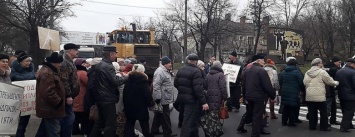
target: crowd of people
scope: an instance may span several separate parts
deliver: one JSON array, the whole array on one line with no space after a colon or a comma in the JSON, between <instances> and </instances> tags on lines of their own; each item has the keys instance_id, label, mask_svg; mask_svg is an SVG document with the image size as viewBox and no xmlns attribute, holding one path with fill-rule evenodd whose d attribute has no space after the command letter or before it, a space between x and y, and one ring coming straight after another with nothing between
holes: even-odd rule
<instances>
[{"instance_id":1,"label":"crowd of people","mask_svg":"<svg viewBox=\"0 0 355 137\"><path fill-rule=\"evenodd\" d=\"M160 59L159 66L155 71L151 84L145 72L145 60L125 59L117 59L117 51L115 46L105 46L103 50L103 58L83 59L77 58L79 46L74 44L66 44L64 47L65 53L61 55L55 52L46 58L39 70L35 72L31 56L24 51L16 51L15 55L10 57L4 54L0 54L0 81L9 84L14 81L36 80L36 116L43 119L42 120L35 137L69 137L76 134L80 134L91 137L103 136L108 137L122 136L127 137L137 136L137 131L134 124L139 121L143 136L148 137L159 135L166 137L178 136L172 129L170 114L174 108L179 111L179 121L178 126L181 130L180 137L199 137L200 117L209 112L218 112L225 102L228 112L238 112L242 103L246 105L246 110L236 130L240 133L246 133L245 124L252 124L252 137L258 137L262 134L271 134L265 129L268 125L267 119L279 119L274 111L274 103L280 101L282 117L282 126L295 127L303 121L298 119L302 97L307 102L308 110L309 130L317 130L318 110L320 114L320 131L330 131L330 124L340 125L340 132L347 132L355 127L351 123L355 109L355 59L351 58L347 59L343 68L341 66L341 60L335 57L325 64L322 59L318 58L313 59L309 70L304 75L298 66L297 59L293 57L288 57L285 65L279 70L271 59L267 59L261 54L255 55L245 64L239 60L234 50L229 56L229 63L240 67L236 81L227 83L221 62L214 57L210 57L210 62L206 64L194 53L190 54L186 57L186 63L178 70L173 81L172 66L172 61L166 56ZM23 137L31 115L20 116L16 137ZM342 122L336 121L336 94L339 98L343 117ZM152 125L149 124L149 109L154 112ZM266 104L269 104L270 116L266 111ZM178 92L177 98L174 95L174 87ZM207 137L216 135L206 134ZM227 94L229 88L230 98Z\"/></svg>"}]
</instances>

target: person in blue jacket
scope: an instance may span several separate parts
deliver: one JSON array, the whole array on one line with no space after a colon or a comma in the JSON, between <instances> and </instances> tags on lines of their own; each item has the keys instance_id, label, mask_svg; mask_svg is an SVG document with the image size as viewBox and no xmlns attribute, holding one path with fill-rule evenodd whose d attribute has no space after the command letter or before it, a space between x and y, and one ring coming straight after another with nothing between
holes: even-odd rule
<instances>
[{"instance_id":1,"label":"person in blue jacket","mask_svg":"<svg viewBox=\"0 0 355 137\"><path fill-rule=\"evenodd\" d=\"M12 82L19 81L29 80L33 80L36 79L34 69L34 65L32 62L32 58L24 52L22 52L18 55L17 59L12 64L11 72L10 77ZM30 117L30 115L25 115L27 116L20 116L20 118L16 134L16 137L23 137L25 136L26 128L28 124Z\"/></svg>"}]
</instances>

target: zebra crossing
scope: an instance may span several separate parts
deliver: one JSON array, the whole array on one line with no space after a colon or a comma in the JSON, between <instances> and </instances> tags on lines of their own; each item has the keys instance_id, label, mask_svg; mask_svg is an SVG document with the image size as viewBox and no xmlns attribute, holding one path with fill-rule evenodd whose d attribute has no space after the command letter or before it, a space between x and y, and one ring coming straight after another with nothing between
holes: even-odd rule
<instances>
[{"instance_id":1,"label":"zebra crossing","mask_svg":"<svg viewBox=\"0 0 355 137\"><path fill-rule=\"evenodd\" d=\"M306 117L307 113L308 113L308 109L307 106L301 106L300 109L299 115L299 119L303 121L308 121ZM342 114L340 109L337 109L336 120L340 122L342 119ZM280 105L276 105L274 106L275 110L275 112L277 115L280 108ZM340 125L331 125L331 127L336 129L340 129ZM269 113L270 112L269 105L268 103L266 109L266 111ZM354 117L352 121L353 125L355 125L355 121ZM279 119L281 119L281 115L278 115ZM318 114L318 119L320 116L318 112ZM319 119L318 122L319 124Z\"/></svg>"}]
</instances>

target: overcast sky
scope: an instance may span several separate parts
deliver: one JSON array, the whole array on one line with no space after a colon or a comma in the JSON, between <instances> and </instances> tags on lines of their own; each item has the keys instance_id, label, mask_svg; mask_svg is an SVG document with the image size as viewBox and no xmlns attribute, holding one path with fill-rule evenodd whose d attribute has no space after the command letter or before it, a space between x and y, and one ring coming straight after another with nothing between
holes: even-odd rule
<instances>
[{"instance_id":1,"label":"overcast sky","mask_svg":"<svg viewBox=\"0 0 355 137\"><path fill-rule=\"evenodd\" d=\"M118 23L122 22L120 18L125 20L128 23L132 21L132 16L140 16L147 21L151 17L157 17L156 12L161 8L165 8L166 4L164 4L171 1L169 0L71 0L71 1L80 3L82 6L76 6L72 9L75 13L77 17L73 17L65 19L61 23L66 31L71 31L94 32L103 32L101 33L110 32L113 30L118 28ZM237 10L240 11L247 6L247 0L230 0L238 6ZM152 7L154 8L139 8L137 7ZM135 5L136 7L131 7Z\"/></svg>"}]
</instances>

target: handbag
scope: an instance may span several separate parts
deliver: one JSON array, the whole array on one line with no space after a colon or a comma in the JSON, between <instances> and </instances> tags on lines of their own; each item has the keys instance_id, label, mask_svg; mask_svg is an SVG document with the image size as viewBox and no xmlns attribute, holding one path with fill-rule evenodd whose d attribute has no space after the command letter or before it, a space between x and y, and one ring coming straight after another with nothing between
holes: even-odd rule
<instances>
[{"instance_id":1,"label":"handbag","mask_svg":"<svg viewBox=\"0 0 355 137\"><path fill-rule=\"evenodd\" d=\"M201 116L200 123L202 128L205 133L206 136L217 137L219 137L223 135L224 133L222 125L219 120L218 115L218 110L211 110L213 111L209 111L208 114L205 110L205 115Z\"/></svg>"},{"instance_id":2,"label":"handbag","mask_svg":"<svg viewBox=\"0 0 355 137\"><path fill-rule=\"evenodd\" d=\"M225 106L225 101L222 101L222 103L219 113L219 115L218 115L220 119L228 119L229 117L228 111L226 105Z\"/></svg>"},{"instance_id":3,"label":"handbag","mask_svg":"<svg viewBox=\"0 0 355 137\"><path fill-rule=\"evenodd\" d=\"M94 105L90 108L89 119L90 120L92 120L96 122L96 120L97 122L99 118L98 114L98 110L96 105Z\"/></svg>"}]
</instances>

